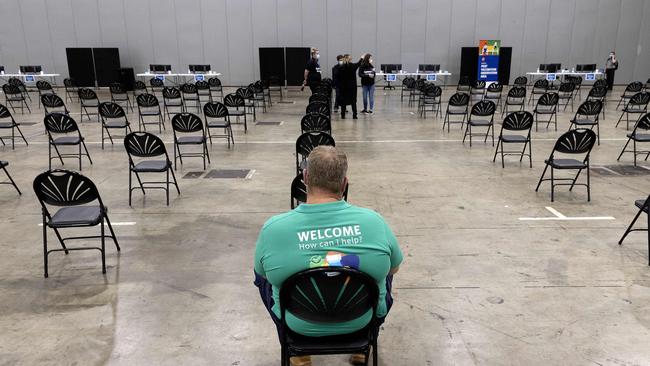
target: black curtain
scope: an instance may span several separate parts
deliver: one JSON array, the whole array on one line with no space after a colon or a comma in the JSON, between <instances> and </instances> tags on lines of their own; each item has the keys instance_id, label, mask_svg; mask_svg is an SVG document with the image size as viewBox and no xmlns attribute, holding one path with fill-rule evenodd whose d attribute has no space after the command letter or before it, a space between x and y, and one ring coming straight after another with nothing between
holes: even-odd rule
<instances>
[{"instance_id":1,"label":"black curtain","mask_svg":"<svg viewBox=\"0 0 650 366\"><path fill-rule=\"evenodd\" d=\"M285 50L281 47L269 47L267 48L259 48L260 72L260 80L269 80L273 79L279 80L281 85L285 85L286 76L285 75Z\"/></svg>"},{"instance_id":2,"label":"black curtain","mask_svg":"<svg viewBox=\"0 0 650 366\"><path fill-rule=\"evenodd\" d=\"M304 73L305 67L310 57L310 47L305 47L296 48L294 47L285 47L286 71L286 77L287 85L292 86L301 86L304 79Z\"/></svg>"}]
</instances>

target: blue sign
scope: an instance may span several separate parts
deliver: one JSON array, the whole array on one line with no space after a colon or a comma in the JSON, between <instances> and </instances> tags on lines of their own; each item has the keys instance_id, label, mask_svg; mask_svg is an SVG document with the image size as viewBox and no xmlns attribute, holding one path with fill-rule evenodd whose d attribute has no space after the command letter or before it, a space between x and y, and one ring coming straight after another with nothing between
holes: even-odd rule
<instances>
[{"instance_id":1,"label":"blue sign","mask_svg":"<svg viewBox=\"0 0 650 366\"><path fill-rule=\"evenodd\" d=\"M479 52L478 59L478 79L487 82L498 82L499 53L500 51L500 40L480 40L478 51Z\"/></svg>"},{"instance_id":2,"label":"blue sign","mask_svg":"<svg viewBox=\"0 0 650 366\"><path fill-rule=\"evenodd\" d=\"M165 76L163 75L156 75L155 78L164 82L165 80Z\"/></svg>"},{"instance_id":3,"label":"blue sign","mask_svg":"<svg viewBox=\"0 0 650 366\"><path fill-rule=\"evenodd\" d=\"M35 78L34 80L34 76L28 76L30 75L26 76L25 77L25 82L34 82Z\"/></svg>"},{"instance_id":4,"label":"blue sign","mask_svg":"<svg viewBox=\"0 0 650 366\"><path fill-rule=\"evenodd\" d=\"M546 75L546 80L551 81L555 81L557 75L552 73L550 73Z\"/></svg>"},{"instance_id":5,"label":"blue sign","mask_svg":"<svg viewBox=\"0 0 650 366\"><path fill-rule=\"evenodd\" d=\"M429 81L436 81L437 79L437 75L435 74L427 74L426 76L426 80Z\"/></svg>"},{"instance_id":6,"label":"blue sign","mask_svg":"<svg viewBox=\"0 0 650 366\"><path fill-rule=\"evenodd\" d=\"M198 74L194 76L195 80L196 81L204 81L204 75L200 74Z\"/></svg>"},{"instance_id":7,"label":"blue sign","mask_svg":"<svg viewBox=\"0 0 650 366\"><path fill-rule=\"evenodd\" d=\"M589 81L594 81L595 79L595 74L593 73L589 73L585 75L585 79Z\"/></svg>"},{"instance_id":8,"label":"blue sign","mask_svg":"<svg viewBox=\"0 0 650 366\"><path fill-rule=\"evenodd\" d=\"M394 74L387 74L386 76L385 74L386 81L391 82L397 81L396 80L396 75Z\"/></svg>"}]
</instances>

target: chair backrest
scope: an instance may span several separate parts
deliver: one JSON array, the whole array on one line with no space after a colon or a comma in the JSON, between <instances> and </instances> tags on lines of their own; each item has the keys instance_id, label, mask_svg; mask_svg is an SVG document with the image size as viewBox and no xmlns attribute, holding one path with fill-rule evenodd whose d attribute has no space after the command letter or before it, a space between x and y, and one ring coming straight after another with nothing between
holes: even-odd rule
<instances>
[{"instance_id":1,"label":"chair backrest","mask_svg":"<svg viewBox=\"0 0 650 366\"><path fill-rule=\"evenodd\" d=\"M594 82L593 87L607 87L607 81L604 79L599 79Z\"/></svg>"},{"instance_id":2,"label":"chair backrest","mask_svg":"<svg viewBox=\"0 0 650 366\"><path fill-rule=\"evenodd\" d=\"M630 83L626 86L625 92L640 92L643 88L643 83L639 81L635 81Z\"/></svg>"},{"instance_id":3,"label":"chair backrest","mask_svg":"<svg viewBox=\"0 0 650 366\"><path fill-rule=\"evenodd\" d=\"M138 157L154 157L162 155L167 155L166 149L163 141L155 135L147 132L133 132L126 135L124 141L125 148L128 154Z\"/></svg>"},{"instance_id":4,"label":"chair backrest","mask_svg":"<svg viewBox=\"0 0 650 366\"><path fill-rule=\"evenodd\" d=\"M424 96L428 98L439 98L442 94L442 88L434 84L427 84L427 86L424 91Z\"/></svg>"},{"instance_id":5,"label":"chair backrest","mask_svg":"<svg viewBox=\"0 0 650 366\"><path fill-rule=\"evenodd\" d=\"M296 154L304 160L315 147L322 145L331 146L335 146L335 141L332 136L325 132L307 132L300 135L296 141Z\"/></svg>"},{"instance_id":6,"label":"chair backrest","mask_svg":"<svg viewBox=\"0 0 650 366\"><path fill-rule=\"evenodd\" d=\"M487 88L487 92L490 93L501 93L503 89L503 85L497 82L493 82L495 83L491 83Z\"/></svg>"},{"instance_id":7,"label":"chair backrest","mask_svg":"<svg viewBox=\"0 0 650 366\"><path fill-rule=\"evenodd\" d=\"M292 209L301 203L306 202L307 198L307 192L306 185L304 181L304 177L302 173L299 173L293 180L291 184L291 207Z\"/></svg>"},{"instance_id":8,"label":"chair backrest","mask_svg":"<svg viewBox=\"0 0 650 366\"><path fill-rule=\"evenodd\" d=\"M241 87L243 88L239 88L236 90L236 94L244 99L249 99L253 97L253 92L249 88L245 88Z\"/></svg>"},{"instance_id":9,"label":"chair backrest","mask_svg":"<svg viewBox=\"0 0 650 366\"><path fill-rule=\"evenodd\" d=\"M194 95L198 94L198 90L195 84L189 83L188 83L181 85L180 91L184 94L190 94Z\"/></svg>"},{"instance_id":10,"label":"chair backrest","mask_svg":"<svg viewBox=\"0 0 650 366\"><path fill-rule=\"evenodd\" d=\"M280 290L280 308L283 315L287 311L299 319L311 322L332 324L350 321L358 318L371 310L375 319L379 293L376 281L370 276L352 268L329 266L309 269L293 275L284 281ZM286 315L281 317L286 320Z\"/></svg>"},{"instance_id":11,"label":"chair backrest","mask_svg":"<svg viewBox=\"0 0 650 366\"><path fill-rule=\"evenodd\" d=\"M60 169L47 171L40 174L34 179L33 188L36 195L43 207L47 204L55 206L73 206L80 205L92 202L96 200L101 200L96 186L90 179L76 172Z\"/></svg>"},{"instance_id":12,"label":"chair backrest","mask_svg":"<svg viewBox=\"0 0 650 366\"><path fill-rule=\"evenodd\" d=\"M448 105L458 107L467 106L469 103L470 98L468 94L460 92L457 92L452 95L449 100Z\"/></svg>"},{"instance_id":13,"label":"chair backrest","mask_svg":"<svg viewBox=\"0 0 650 366\"><path fill-rule=\"evenodd\" d=\"M402 84L406 89L411 88L414 86L415 80L414 78L410 77L406 77L402 80Z\"/></svg>"},{"instance_id":14,"label":"chair backrest","mask_svg":"<svg viewBox=\"0 0 650 366\"><path fill-rule=\"evenodd\" d=\"M508 92L508 97L511 98L525 98L526 96L526 88L522 86L515 86L517 87L512 87Z\"/></svg>"},{"instance_id":15,"label":"chair backrest","mask_svg":"<svg viewBox=\"0 0 650 366\"><path fill-rule=\"evenodd\" d=\"M177 99L181 98L181 95L180 90L174 87L167 87L163 88L162 93L164 99Z\"/></svg>"},{"instance_id":16,"label":"chair backrest","mask_svg":"<svg viewBox=\"0 0 650 366\"><path fill-rule=\"evenodd\" d=\"M301 121L301 129L302 133L308 132L319 131L325 132L331 134L331 122L330 118L326 115L318 113L312 113L304 115Z\"/></svg>"},{"instance_id":17,"label":"chair backrest","mask_svg":"<svg viewBox=\"0 0 650 366\"><path fill-rule=\"evenodd\" d=\"M603 105L602 101L598 100L587 100L580 105L577 110L576 115L585 116L593 116L597 117L601 112Z\"/></svg>"},{"instance_id":18,"label":"chair backrest","mask_svg":"<svg viewBox=\"0 0 650 366\"><path fill-rule=\"evenodd\" d=\"M139 80L136 80L134 83L134 91L141 90L146 90L146 88L147 88L145 83Z\"/></svg>"},{"instance_id":19,"label":"chair backrest","mask_svg":"<svg viewBox=\"0 0 650 366\"><path fill-rule=\"evenodd\" d=\"M190 133L192 132L203 131L203 123L200 117L192 113L180 113L173 116L172 121L172 127L175 132Z\"/></svg>"},{"instance_id":20,"label":"chair backrest","mask_svg":"<svg viewBox=\"0 0 650 366\"><path fill-rule=\"evenodd\" d=\"M195 86L198 90L209 90L210 86L208 82L204 80L198 80L200 81L196 81Z\"/></svg>"},{"instance_id":21,"label":"chair backrest","mask_svg":"<svg viewBox=\"0 0 650 366\"><path fill-rule=\"evenodd\" d=\"M557 93L544 93L538 100L538 105L543 106L552 106L557 105L559 101L559 97Z\"/></svg>"},{"instance_id":22,"label":"chair backrest","mask_svg":"<svg viewBox=\"0 0 650 366\"><path fill-rule=\"evenodd\" d=\"M646 130L650 130L650 113L646 113L648 114L643 115L637 122L635 129L639 128L640 129Z\"/></svg>"},{"instance_id":23,"label":"chair backrest","mask_svg":"<svg viewBox=\"0 0 650 366\"><path fill-rule=\"evenodd\" d=\"M573 82L562 82L559 88L559 92L566 93L571 93L575 90L576 86Z\"/></svg>"},{"instance_id":24,"label":"chair backrest","mask_svg":"<svg viewBox=\"0 0 650 366\"><path fill-rule=\"evenodd\" d=\"M39 91L52 91L53 89L50 83L44 80L39 80L36 82L36 86Z\"/></svg>"},{"instance_id":25,"label":"chair backrest","mask_svg":"<svg viewBox=\"0 0 650 366\"><path fill-rule=\"evenodd\" d=\"M73 118L66 114L60 113L49 113L44 118L44 122L46 129L49 133L68 133L78 131L78 127L76 122Z\"/></svg>"},{"instance_id":26,"label":"chair backrest","mask_svg":"<svg viewBox=\"0 0 650 366\"><path fill-rule=\"evenodd\" d=\"M526 86L528 82L528 81L527 77L523 76L518 76L514 81L514 85L521 86Z\"/></svg>"},{"instance_id":27,"label":"chair backrest","mask_svg":"<svg viewBox=\"0 0 650 366\"><path fill-rule=\"evenodd\" d=\"M21 94L22 96L22 93L19 87L15 85L7 83L8 84L4 84L2 88L3 89L3 93L7 95L14 95Z\"/></svg>"},{"instance_id":28,"label":"chair backrest","mask_svg":"<svg viewBox=\"0 0 650 366\"><path fill-rule=\"evenodd\" d=\"M204 105L203 109L205 117L214 118L223 118L228 116L228 110L226 106L222 103L218 102L209 102Z\"/></svg>"},{"instance_id":29,"label":"chair backrest","mask_svg":"<svg viewBox=\"0 0 650 366\"><path fill-rule=\"evenodd\" d=\"M156 78L151 78L149 81L151 87L162 88L164 85L164 81L160 79Z\"/></svg>"},{"instance_id":30,"label":"chair backrest","mask_svg":"<svg viewBox=\"0 0 650 366\"><path fill-rule=\"evenodd\" d=\"M650 101L650 93L646 92L638 92L631 97L628 104L639 106L647 105Z\"/></svg>"},{"instance_id":31,"label":"chair backrest","mask_svg":"<svg viewBox=\"0 0 650 366\"><path fill-rule=\"evenodd\" d=\"M307 105L306 110L306 114L314 113L318 113L322 114L329 115L330 113L329 105L326 103L315 101L316 102L311 102Z\"/></svg>"},{"instance_id":32,"label":"chair backrest","mask_svg":"<svg viewBox=\"0 0 650 366\"><path fill-rule=\"evenodd\" d=\"M328 95L320 94L312 94L309 98L309 103L316 102L321 102L329 104L330 102L330 98Z\"/></svg>"},{"instance_id":33,"label":"chair backrest","mask_svg":"<svg viewBox=\"0 0 650 366\"><path fill-rule=\"evenodd\" d=\"M22 91L25 87L24 83L19 79L14 77L11 77L7 82L8 84L16 86Z\"/></svg>"},{"instance_id":34,"label":"chair backrest","mask_svg":"<svg viewBox=\"0 0 650 366\"><path fill-rule=\"evenodd\" d=\"M486 85L486 82L483 80L476 80L472 86L473 89L484 89Z\"/></svg>"},{"instance_id":35,"label":"chair backrest","mask_svg":"<svg viewBox=\"0 0 650 366\"><path fill-rule=\"evenodd\" d=\"M97 100L98 98L96 93L92 89L88 88L79 88L78 93L79 98L82 100Z\"/></svg>"},{"instance_id":36,"label":"chair backrest","mask_svg":"<svg viewBox=\"0 0 650 366\"><path fill-rule=\"evenodd\" d=\"M224 98L224 104L228 107L234 107L236 108L245 106L245 99L240 96L234 93L229 93L231 94L227 94Z\"/></svg>"},{"instance_id":37,"label":"chair backrest","mask_svg":"<svg viewBox=\"0 0 650 366\"><path fill-rule=\"evenodd\" d=\"M64 102L61 97L55 94L43 94L40 98L41 102L45 108L61 108L61 107L65 108L65 106Z\"/></svg>"},{"instance_id":38,"label":"chair backrest","mask_svg":"<svg viewBox=\"0 0 650 366\"><path fill-rule=\"evenodd\" d=\"M118 83L112 83L109 87L111 94L126 94L126 91L122 84Z\"/></svg>"},{"instance_id":39,"label":"chair backrest","mask_svg":"<svg viewBox=\"0 0 650 366\"><path fill-rule=\"evenodd\" d=\"M77 87L76 81L74 79L70 78L65 78L63 81L65 87L68 88L73 88Z\"/></svg>"},{"instance_id":40,"label":"chair backrest","mask_svg":"<svg viewBox=\"0 0 650 366\"><path fill-rule=\"evenodd\" d=\"M526 130L530 130L533 125L534 121L534 117L530 112L526 111L516 111L508 114L504 119L502 125L504 130L519 131Z\"/></svg>"},{"instance_id":41,"label":"chair backrest","mask_svg":"<svg viewBox=\"0 0 650 366\"><path fill-rule=\"evenodd\" d=\"M1 104L0 105L0 119L10 118L13 122L13 117L11 114L9 110L5 105Z\"/></svg>"},{"instance_id":42,"label":"chair backrest","mask_svg":"<svg viewBox=\"0 0 650 366\"><path fill-rule=\"evenodd\" d=\"M471 84L470 78L466 75L459 77L458 87L459 86L465 86L469 87Z\"/></svg>"},{"instance_id":43,"label":"chair backrest","mask_svg":"<svg viewBox=\"0 0 650 366\"><path fill-rule=\"evenodd\" d=\"M589 129L575 129L567 132L560 136L556 142L554 147L554 151L567 154L576 154L589 153L596 142L597 137L594 131Z\"/></svg>"},{"instance_id":44,"label":"chair backrest","mask_svg":"<svg viewBox=\"0 0 650 366\"><path fill-rule=\"evenodd\" d=\"M210 87L221 87L222 85L222 84L219 78L215 77L213 77L208 79L208 83Z\"/></svg>"},{"instance_id":45,"label":"chair backrest","mask_svg":"<svg viewBox=\"0 0 650 366\"><path fill-rule=\"evenodd\" d=\"M98 110L101 117L107 119L126 118L126 114L123 108L119 104L112 102L104 102L99 104Z\"/></svg>"},{"instance_id":46,"label":"chair backrest","mask_svg":"<svg viewBox=\"0 0 650 366\"><path fill-rule=\"evenodd\" d=\"M588 95L589 98L603 98L606 96L607 92L607 87L600 86L596 86L594 85L591 89Z\"/></svg>"},{"instance_id":47,"label":"chair backrest","mask_svg":"<svg viewBox=\"0 0 650 366\"><path fill-rule=\"evenodd\" d=\"M159 107L159 102L156 96L152 94L146 93L144 93L137 96L136 101L139 107L148 108L155 107Z\"/></svg>"},{"instance_id":48,"label":"chair backrest","mask_svg":"<svg viewBox=\"0 0 650 366\"><path fill-rule=\"evenodd\" d=\"M534 84L533 87L537 89L548 89L549 85L549 82L545 79L539 79L541 80L537 80Z\"/></svg>"},{"instance_id":49,"label":"chair backrest","mask_svg":"<svg viewBox=\"0 0 650 366\"><path fill-rule=\"evenodd\" d=\"M488 100L483 100L474 104L471 109L471 115L476 116L482 116L480 117L490 116L494 115L496 108L495 102Z\"/></svg>"}]
</instances>

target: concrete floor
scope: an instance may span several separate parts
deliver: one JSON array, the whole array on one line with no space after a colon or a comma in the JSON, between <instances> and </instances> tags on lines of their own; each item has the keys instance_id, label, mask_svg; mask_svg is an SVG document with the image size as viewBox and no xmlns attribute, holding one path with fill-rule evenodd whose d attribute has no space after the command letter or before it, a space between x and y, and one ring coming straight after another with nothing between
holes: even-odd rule
<instances>
[{"instance_id":1,"label":"concrete floor","mask_svg":"<svg viewBox=\"0 0 650 366\"><path fill-rule=\"evenodd\" d=\"M549 185L534 191L545 160L560 132L542 130L533 134L533 169L511 157L504 168L492 162L492 144L463 145L459 124L449 134L441 129L442 118L420 118L399 97L399 92L377 89L375 114L357 120L333 118L333 136L349 156L350 202L375 209L388 219L399 239L406 258L394 283L395 304L380 335L380 365L650 365L650 271L645 233L632 234L622 247L616 243L637 210L632 202L648 195L648 175L608 176L593 174L592 202L587 203L585 191L560 189L551 205ZM290 90L284 97L295 104L276 104L258 120L285 122L279 126L250 125L246 136L241 126L235 126L236 145L229 151L222 140L211 146L212 169L255 169L252 179L181 179L186 173L203 170L199 159L188 160L177 172L182 195L172 193L170 207L165 206L164 192L150 191L145 199L136 190L132 208L127 201L127 157L120 142L102 151L99 144L100 124L87 121L80 125L95 164L84 163L83 173L94 180L108 208L123 250L119 256L109 242L106 275L101 274L99 254L95 251L51 254L50 278L43 279L40 210L31 186L33 178L47 167L47 148L40 109L16 119L37 124L23 127L31 145L0 148L0 159L10 161L9 169L24 193L20 196L9 186L0 186L0 355L0 365L278 365L279 349L274 328L252 284L252 260L257 231L268 217L289 209L289 186L295 172L294 147L308 94ZM592 165L614 165L625 140L625 128L613 128L618 115L610 101L601 129L601 145L594 147ZM614 220L520 221L520 217L554 217L547 205L569 217L612 216ZM314 357L314 365L345 365L346 356ZM559 114L559 131L567 130L571 112ZM172 142L169 121L163 139ZM619 164L632 164L630 153ZM78 105L72 104L73 117L78 118ZM444 101L452 92L451 88L444 92ZM77 169L72 160L65 167Z\"/></svg>"}]
</instances>

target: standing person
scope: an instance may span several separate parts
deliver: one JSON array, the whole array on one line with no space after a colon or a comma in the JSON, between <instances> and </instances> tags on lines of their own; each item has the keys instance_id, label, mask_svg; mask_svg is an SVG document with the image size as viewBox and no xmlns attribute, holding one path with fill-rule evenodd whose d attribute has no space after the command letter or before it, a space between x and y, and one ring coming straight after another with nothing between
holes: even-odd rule
<instances>
[{"instance_id":1,"label":"standing person","mask_svg":"<svg viewBox=\"0 0 650 366\"><path fill-rule=\"evenodd\" d=\"M615 72L618 68L618 61L615 52L611 51L607 59L605 67L607 84L610 91L613 89L614 80Z\"/></svg>"},{"instance_id":2,"label":"standing person","mask_svg":"<svg viewBox=\"0 0 650 366\"><path fill-rule=\"evenodd\" d=\"M334 113L338 112L339 105L340 105L339 101L340 95L339 97L338 76L338 75L340 67L343 63L343 55L337 55L336 60L337 58L337 64L333 67L332 68L332 86L335 90L335 96Z\"/></svg>"},{"instance_id":3,"label":"standing person","mask_svg":"<svg viewBox=\"0 0 650 366\"><path fill-rule=\"evenodd\" d=\"M371 54L366 54L364 57L360 67L359 68L359 75L361 78L362 89L363 105L363 109L361 113L373 113L374 105L375 79L375 69L372 63Z\"/></svg>"},{"instance_id":4,"label":"standing person","mask_svg":"<svg viewBox=\"0 0 650 366\"><path fill-rule=\"evenodd\" d=\"M362 61L365 53L357 63L352 63L350 55L344 55L343 63L339 69L338 75L340 98L341 118L345 120L346 108L347 104L352 106L353 119L357 119L357 108L356 104L357 98L357 77L356 72Z\"/></svg>"},{"instance_id":5,"label":"standing person","mask_svg":"<svg viewBox=\"0 0 650 366\"><path fill-rule=\"evenodd\" d=\"M304 74L303 88L308 85L313 95L315 88L321 80L320 66L318 60L320 56L317 48L311 48L311 56L305 67Z\"/></svg>"}]
</instances>

